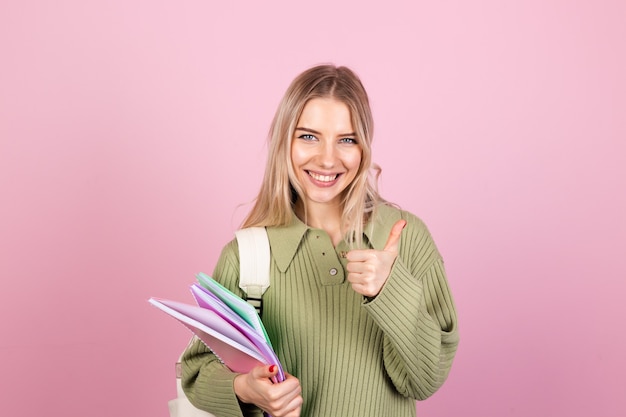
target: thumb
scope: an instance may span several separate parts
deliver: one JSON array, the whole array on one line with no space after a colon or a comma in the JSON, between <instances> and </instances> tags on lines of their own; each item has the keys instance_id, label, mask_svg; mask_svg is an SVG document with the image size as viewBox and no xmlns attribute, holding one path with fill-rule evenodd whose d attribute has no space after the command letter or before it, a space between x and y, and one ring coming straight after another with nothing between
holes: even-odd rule
<instances>
[{"instance_id":1,"label":"thumb","mask_svg":"<svg viewBox=\"0 0 626 417\"><path fill-rule=\"evenodd\" d=\"M276 375L278 371L278 367L275 365L272 365L268 366L260 366L253 368L252 372L251 372L255 378L270 378L270 379Z\"/></svg>"},{"instance_id":2,"label":"thumb","mask_svg":"<svg viewBox=\"0 0 626 417\"><path fill-rule=\"evenodd\" d=\"M397 252L402 231L407 224L406 220L398 220L393 226L391 230L387 241L383 250L386 251Z\"/></svg>"}]
</instances>

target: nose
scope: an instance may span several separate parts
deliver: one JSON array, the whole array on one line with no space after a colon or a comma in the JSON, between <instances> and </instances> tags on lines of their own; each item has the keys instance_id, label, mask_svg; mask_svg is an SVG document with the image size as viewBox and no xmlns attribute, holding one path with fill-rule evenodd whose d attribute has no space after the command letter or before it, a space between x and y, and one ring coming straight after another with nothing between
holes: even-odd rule
<instances>
[{"instance_id":1,"label":"nose","mask_svg":"<svg viewBox=\"0 0 626 417\"><path fill-rule=\"evenodd\" d=\"M324 168L329 169L335 166L337 158L337 151L334 145L331 141L328 141L321 146L320 147L320 151L318 157L319 164Z\"/></svg>"}]
</instances>

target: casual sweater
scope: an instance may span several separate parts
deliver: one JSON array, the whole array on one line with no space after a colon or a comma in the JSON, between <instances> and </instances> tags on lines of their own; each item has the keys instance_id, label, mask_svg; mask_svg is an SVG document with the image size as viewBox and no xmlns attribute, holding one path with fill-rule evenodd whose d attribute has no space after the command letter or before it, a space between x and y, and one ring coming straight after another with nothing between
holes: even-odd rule
<instances>
[{"instance_id":1,"label":"casual sweater","mask_svg":"<svg viewBox=\"0 0 626 417\"><path fill-rule=\"evenodd\" d=\"M378 295L370 300L355 292L347 279L345 252L350 249L344 241L334 247L328 234L322 230L309 227L296 218L290 226L267 229L271 250L270 274L271 285L264 295L262 319L278 357L286 371L300 380L303 400L301 416L306 417L414 417L416 413L415 401L429 397L443 384L449 372L459 341L455 308L446 278L442 259L424 223L409 212L383 205L366 227L363 240L372 249L383 250L393 224L401 218L408 221L401 235L399 252L388 279ZM200 341L186 351L183 357L183 387L192 404L219 417L262 416L261 411L254 406L238 401L233 388L234 373L224 366ZM212 276L238 295L245 296L238 287L239 261L237 242L233 240L224 247Z\"/></svg>"}]
</instances>

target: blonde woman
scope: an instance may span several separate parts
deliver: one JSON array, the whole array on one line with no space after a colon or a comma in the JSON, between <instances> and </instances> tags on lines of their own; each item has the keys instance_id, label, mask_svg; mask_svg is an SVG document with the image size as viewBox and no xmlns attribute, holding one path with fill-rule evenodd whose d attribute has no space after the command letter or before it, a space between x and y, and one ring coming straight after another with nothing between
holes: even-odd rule
<instances>
[{"instance_id":1,"label":"blonde woman","mask_svg":"<svg viewBox=\"0 0 626 417\"><path fill-rule=\"evenodd\" d=\"M254 205L242 227L264 226L267 230L271 248L270 287L263 296L263 321L278 356L288 375L284 382L273 385L269 379L277 373L276 366L254 368L248 375L230 372L201 342L191 346L183 357L183 386L192 404L219 416L260 416L264 411L275 417L290 416L323 417L415 417L415 401L429 397L443 384L449 372L458 344L457 317L441 257L426 227L417 217L386 202L377 192L371 152L373 122L367 94L358 77L349 68L321 65L307 70L295 78L282 99L270 128L268 159L263 181ZM224 248L212 276L240 296L237 241L233 239Z\"/></svg>"}]
</instances>

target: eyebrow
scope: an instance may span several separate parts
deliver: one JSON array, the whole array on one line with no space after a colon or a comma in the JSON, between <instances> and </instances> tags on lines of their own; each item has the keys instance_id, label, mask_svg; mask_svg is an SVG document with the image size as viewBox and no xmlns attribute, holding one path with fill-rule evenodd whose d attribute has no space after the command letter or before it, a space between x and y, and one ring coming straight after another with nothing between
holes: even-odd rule
<instances>
[{"instance_id":1,"label":"eyebrow","mask_svg":"<svg viewBox=\"0 0 626 417\"><path fill-rule=\"evenodd\" d=\"M308 128L304 127L296 127L296 131L298 130L319 135L321 134L321 133L313 129ZM355 132L352 132L348 133L337 135L342 137L349 136L356 136L356 134Z\"/></svg>"}]
</instances>

